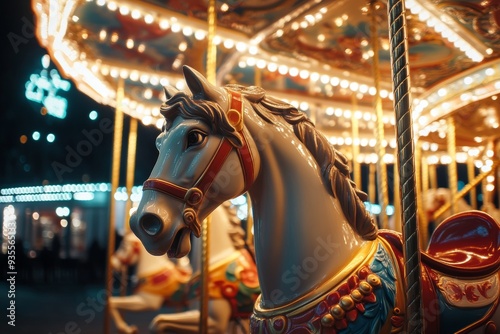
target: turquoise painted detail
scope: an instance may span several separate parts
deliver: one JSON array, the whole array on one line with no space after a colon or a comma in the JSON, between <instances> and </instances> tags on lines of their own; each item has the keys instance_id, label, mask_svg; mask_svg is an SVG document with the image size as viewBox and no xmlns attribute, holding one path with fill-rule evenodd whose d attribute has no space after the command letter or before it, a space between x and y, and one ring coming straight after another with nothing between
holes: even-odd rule
<instances>
[{"instance_id":1,"label":"turquoise painted detail","mask_svg":"<svg viewBox=\"0 0 500 334\"><path fill-rule=\"evenodd\" d=\"M378 248L372 263L370 265L371 271L380 278L382 285L378 288L373 290L376 297L376 303L365 303L365 312L359 315L354 323L351 323L344 329L337 332L341 334L378 333L387 320L395 305L396 291L396 277L394 267L390 256L382 245L379 244Z\"/></svg>"}]
</instances>

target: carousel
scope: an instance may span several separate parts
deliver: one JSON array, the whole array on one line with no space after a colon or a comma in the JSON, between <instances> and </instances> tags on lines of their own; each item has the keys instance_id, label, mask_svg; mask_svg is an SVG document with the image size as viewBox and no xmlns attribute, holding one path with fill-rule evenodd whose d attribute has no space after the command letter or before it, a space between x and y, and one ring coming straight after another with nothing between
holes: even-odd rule
<instances>
[{"instance_id":1,"label":"carousel","mask_svg":"<svg viewBox=\"0 0 500 334\"><path fill-rule=\"evenodd\" d=\"M150 261L137 267L156 275L143 277L149 284L132 296L109 296L104 331L138 332L121 314L121 310L157 309L163 302L184 303L188 310L151 318L150 332L207 333L497 333L500 329L500 192L500 3L496 1L313 1L293 0L249 1L146 1L110 0L64 1L32 0L37 38L65 78L72 80L79 90L100 103L116 109L111 187L118 188L121 141L128 140L127 189L143 181L141 202L126 205L131 216L125 244L114 254L114 234L110 232L108 282L112 281L111 272L137 260ZM148 180L133 180L136 143L160 152ZM248 212L243 225L232 212L235 198L244 198ZM156 143L143 143L136 133L138 125L159 133ZM127 140L123 133L124 116L132 120ZM112 202L109 230L115 231ZM167 275L152 267L168 267Z\"/></svg>"}]
</instances>

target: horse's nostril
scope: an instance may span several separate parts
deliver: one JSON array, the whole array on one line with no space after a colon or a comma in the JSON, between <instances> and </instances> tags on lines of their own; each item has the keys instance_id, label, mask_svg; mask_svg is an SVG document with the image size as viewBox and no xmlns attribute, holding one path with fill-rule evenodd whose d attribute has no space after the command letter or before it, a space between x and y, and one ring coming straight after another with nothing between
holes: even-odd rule
<instances>
[{"instance_id":1,"label":"horse's nostril","mask_svg":"<svg viewBox=\"0 0 500 334\"><path fill-rule=\"evenodd\" d=\"M148 235L153 236L159 234L163 226L162 221L157 215L150 213L145 213L140 219L140 224L142 228Z\"/></svg>"}]
</instances>

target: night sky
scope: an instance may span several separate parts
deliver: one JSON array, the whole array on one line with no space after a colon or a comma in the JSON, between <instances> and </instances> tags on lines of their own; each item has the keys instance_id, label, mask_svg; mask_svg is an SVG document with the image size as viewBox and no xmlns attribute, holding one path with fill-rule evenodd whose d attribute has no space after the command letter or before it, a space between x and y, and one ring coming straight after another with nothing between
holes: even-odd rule
<instances>
[{"instance_id":1,"label":"night sky","mask_svg":"<svg viewBox=\"0 0 500 334\"><path fill-rule=\"evenodd\" d=\"M43 68L41 59L47 52L39 43L33 32L34 18L29 0L2 2L3 7L9 5L8 9L2 8L2 73L0 103L2 107L0 145L2 149L0 168L0 188L19 186L92 182L111 182L111 160L113 141L113 131L105 133L101 131L102 141L97 140L90 146L82 146L83 141L89 141L84 133L94 133L100 130L100 122L105 122L112 130L114 122L114 109L96 102L78 90L72 81L70 91L58 94L68 100L67 117L62 120L41 112L42 104L27 100L25 96L25 85L32 74L40 74ZM141 184L148 176L157 157L157 152L153 142L160 130L152 126L147 127L139 122L135 180L136 185ZM125 173L128 133L130 117L125 114L122 150L122 166L120 186L125 185ZM87 153L79 159L69 152L79 150ZM49 143L45 137L50 133L55 134L55 142ZM97 120L90 120L89 113L94 110L98 112ZM40 132L40 138L37 142L31 137L34 131ZM22 144L20 139L24 134L27 138L26 144ZM52 62L49 70L57 67Z\"/></svg>"}]
</instances>

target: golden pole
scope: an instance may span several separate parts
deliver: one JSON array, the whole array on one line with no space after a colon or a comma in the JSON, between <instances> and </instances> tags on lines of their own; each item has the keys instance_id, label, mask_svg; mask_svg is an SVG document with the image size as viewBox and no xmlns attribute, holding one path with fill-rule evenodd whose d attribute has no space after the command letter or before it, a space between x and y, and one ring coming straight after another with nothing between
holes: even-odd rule
<instances>
[{"instance_id":1,"label":"golden pole","mask_svg":"<svg viewBox=\"0 0 500 334\"><path fill-rule=\"evenodd\" d=\"M352 103L353 109L351 114L352 130L352 150L353 172L353 176L355 184L360 188L362 183L361 176L361 169L360 164L358 159L359 157L359 128L358 119L356 115L358 107L357 106L357 100L355 94L352 94Z\"/></svg>"},{"instance_id":2,"label":"golden pole","mask_svg":"<svg viewBox=\"0 0 500 334\"><path fill-rule=\"evenodd\" d=\"M381 206L380 221L382 228L387 228L388 224L386 211L386 207L388 203L387 178L387 170L384 162L385 150L383 143L384 137L384 129L382 103L380 95L380 84L379 61L379 51L376 12L376 1L370 1L371 25L371 40L373 52L373 64L374 86L376 90L375 97L375 108L377 117L376 138L377 136L376 147L378 158L377 165L378 197L379 205Z\"/></svg>"},{"instance_id":3,"label":"golden pole","mask_svg":"<svg viewBox=\"0 0 500 334\"><path fill-rule=\"evenodd\" d=\"M474 179L475 175L475 171L474 160L473 158L469 156L467 160L467 169L468 181L470 182ZM470 196L471 208L473 209L477 209L477 192L476 187L472 187L470 191Z\"/></svg>"},{"instance_id":4,"label":"golden pole","mask_svg":"<svg viewBox=\"0 0 500 334\"><path fill-rule=\"evenodd\" d=\"M130 123L129 135L128 142L127 167L126 187L128 194L128 200L126 204L126 208L125 217L129 217L133 204L132 199L132 189L134 185L135 167L136 157L137 135L138 122L136 118L131 118ZM124 225L125 235L129 230L129 224L128 219Z\"/></svg>"},{"instance_id":5,"label":"golden pole","mask_svg":"<svg viewBox=\"0 0 500 334\"><path fill-rule=\"evenodd\" d=\"M204 334L208 334L208 287L209 265L209 249L210 243L209 230L211 219L211 214L202 222L202 232L201 237L202 245L201 270L200 276L201 281L200 308L200 333Z\"/></svg>"},{"instance_id":6,"label":"golden pole","mask_svg":"<svg viewBox=\"0 0 500 334\"><path fill-rule=\"evenodd\" d=\"M395 210L394 211L394 217L393 221L395 226L393 227L395 231L402 232L402 225L400 220L401 214L401 200L399 188L399 181L400 179L399 174L399 170L397 164L397 162L395 162L394 167L394 205Z\"/></svg>"},{"instance_id":7,"label":"golden pole","mask_svg":"<svg viewBox=\"0 0 500 334\"><path fill-rule=\"evenodd\" d=\"M206 68L208 81L213 84L216 84L216 56L217 52L216 47L214 40L216 33L216 19L215 0L209 0L208 13L208 22L207 45L207 63Z\"/></svg>"},{"instance_id":8,"label":"golden pole","mask_svg":"<svg viewBox=\"0 0 500 334\"><path fill-rule=\"evenodd\" d=\"M429 165L427 160L423 155L421 159L422 167L422 193L424 193L428 191L429 189L429 174L430 172Z\"/></svg>"},{"instance_id":9,"label":"golden pole","mask_svg":"<svg viewBox=\"0 0 500 334\"><path fill-rule=\"evenodd\" d=\"M423 194L422 187L423 189L422 182L422 148L420 143L417 143L415 151L415 178L416 190L417 196L421 196ZM428 223L425 217L424 210L422 204L423 201L417 201L417 213L421 213L417 215L420 223L420 227L419 229L422 237L420 239L419 237L420 245L421 250L426 248L428 234Z\"/></svg>"},{"instance_id":10,"label":"golden pole","mask_svg":"<svg viewBox=\"0 0 500 334\"><path fill-rule=\"evenodd\" d=\"M429 165L426 158L422 156L420 160L422 165L421 170L422 179L421 186L421 190L420 194L425 194L429 189ZM421 226L423 227L422 232L422 238L421 245L427 245L429 237L429 232L428 227L429 223L427 215L420 211L421 213L419 217L422 223ZM424 250L427 247L423 247ZM419 201L419 203L421 202L423 201Z\"/></svg>"},{"instance_id":11,"label":"golden pole","mask_svg":"<svg viewBox=\"0 0 500 334\"><path fill-rule=\"evenodd\" d=\"M375 167L376 167L375 164L370 163L369 166L369 186L368 184L369 190L368 188L369 199L370 203L375 203L376 201L376 195L375 176L375 172L376 174Z\"/></svg>"},{"instance_id":12,"label":"golden pole","mask_svg":"<svg viewBox=\"0 0 500 334\"><path fill-rule=\"evenodd\" d=\"M447 145L448 154L451 160L448 166L448 172L449 186L452 196L458 193L458 188L458 184L457 186L458 180L457 176L456 155L456 146L455 123L453 117L449 117L447 121L448 128ZM457 205L455 200L451 207L451 214L457 213Z\"/></svg>"},{"instance_id":13,"label":"golden pole","mask_svg":"<svg viewBox=\"0 0 500 334\"><path fill-rule=\"evenodd\" d=\"M132 117L130 120L130 124L128 142L127 165L126 186L128 195L128 199L126 203L125 211L124 218L125 216L124 229L124 236L130 231L129 224L130 211L132 207L133 203L131 198L132 196L132 190L134 183L135 166L136 154L137 132L137 119ZM124 296L126 292L127 282L127 273L128 271L126 267L123 267L121 274L120 294Z\"/></svg>"},{"instance_id":14,"label":"golden pole","mask_svg":"<svg viewBox=\"0 0 500 334\"><path fill-rule=\"evenodd\" d=\"M437 170L436 172L437 165L435 164L430 164L429 167L429 174L430 188L433 189L437 189Z\"/></svg>"},{"instance_id":15,"label":"golden pole","mask_svg":"<svg viewBox=\"0 0 500 334\"><path fill-rule=\"evenodd\" d=\"M209 247L210 243L209 232L211 216L208 216L202 223L202 235L201 233L202 243L201 270L200 319L200 334L206 334L208 331L208 298L209 254ZM215 0L209 0L208 13L207 55L206 76L209 82L216 85L216 54L217 52L214 40L216 33L216 15Z\"/></svg>"},{"instance_id":16,"label":"golden pole","mask_svg":"<svg viewBox=\"0 0 500 334\"><path fill-rule=\"evenodd\" d=\"M118 186L120 173L120 165L122 145L123 117L122 103L124 95L124 82L121 77L118 82L116 97L116 104L115 119L113 143L112 166L110 201L110 211L109 228L106 271L106 287L107 291L106 296L106 301L104 325L104 333L110 333L110 314L109 299L112 294L113 278L110 260L114 252L115 244L115 235L116 203L114 196Z\"/></svg>"},{"instance_id":17,"label":"golden pole","mask_svg":"<svg viewBox=\"0 0 500 334\"><path fill-rule=\"evenodd\" d=\"M498 165L496 171L496 179L497 183L496 190L498 199L498 203L497 203L500 209L500 165ZM499 158L500 160L500 157Z\"/></svg>"}]
</instances>

